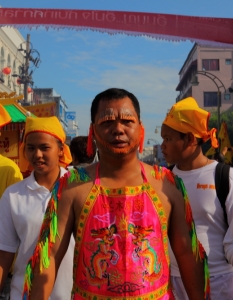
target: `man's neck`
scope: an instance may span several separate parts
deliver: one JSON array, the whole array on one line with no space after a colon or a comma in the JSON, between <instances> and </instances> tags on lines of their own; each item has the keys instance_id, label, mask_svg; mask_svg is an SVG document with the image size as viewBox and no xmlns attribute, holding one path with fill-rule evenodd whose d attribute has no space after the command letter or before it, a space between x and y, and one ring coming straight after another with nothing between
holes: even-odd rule
<instances>
[{"instance_id":1,"label":"man's neck","mask_svg":"<svg viewBox=\"0 0 233 300\"><path fill-rule=\"evenodd\" d=\"M141 168L138 158L134 154L134 157L129 157L130 155L125 156L127 157L122 157L118 159L116 158L108 160L106 159L100 160L100 169L99 174L101 178L101 183L106 186L113 187L131 186L132 185L134 186L142 183Z\"/></svg>"},{"instance_id":2,"label":"man's neck","mask_svg":"<svg viewBox=\"0 0 233 300\"><path fill-rule=\"evenodd\" d=\"M123 172L128 169L131 169L135 168L135 164L139 161L136 155L133 155L129 154L123 157L107 157L109 158L104 157L102 160L100 157L100 165L102 169L103 170L107 173L111 174L113 172L119 172L119 173Z\"/></svg>"},{"instance_id":3,"label":"man's neck","mask_svg":"<svg viewBox=\"0 0 233 300\"><path fill-rule=\"evenodd\" d=\"M202 154L204 153L201 153L197 156L192 156L188 158L183 160L183 161L176 164L177 168L183 171L188 171L201 168L207 165L211 162L207 157Z\"/></svg>"}]
</instances>

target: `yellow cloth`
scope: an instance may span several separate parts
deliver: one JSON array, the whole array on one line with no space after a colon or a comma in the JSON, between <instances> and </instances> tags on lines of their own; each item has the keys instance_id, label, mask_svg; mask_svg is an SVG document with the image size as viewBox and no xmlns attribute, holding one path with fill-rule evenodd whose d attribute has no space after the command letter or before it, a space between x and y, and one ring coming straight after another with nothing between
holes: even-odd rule
<instances>
[{"instance_id":1,"label":"yellow cloth","mask_svg":"<svg viewBox=\"0 0 233 300\"><path fill-rule=\"evenodd\" d=\"M213 156L216 152L215 148L211 147L205 154L205 156Z\"/></svg>"},{"instance_id":2,"label":"yellow cloth","mask_svg":"<svg viewBox=\"0 0 233 300\"><path fill-rule=\"evenodd\" d=\"M0 127L1 127L7 124L11 121L11 117L10 116L4 107L0 104Z\"/></svg>"},{"instance_id":3,"label":"yellow cloth","mask_svg":"<svg viewBox=\"0 0 233 300\"><path fill-rule=\"evenodd\" d=\"M211 143L212 147L217 148L218 146L218 141L216 137L216 128L212 128L209 132L208 130L208 124L210 113L200 108L194 98L190 97L180 101L173 105L171 109L167 115L163 123L171 128L180 132L185 133L191 132L194 136L198 138L202 138L204 142L211 139Z\"/></svg>"},{"instance_id":4,"label":"yellow cloth","mask_svg":"<svg viewBox=\"0 0 233 300\"><path fill-rule=\"evenodd\" d=\"M53 136L63 143L63 156L59 158L59 165L66 168L70 163L72 159L69 147L65 144L64 143L66 139L66 136L64 131L57 117L53 116L53 117L42 118L38 118L28 117L26 120L24 138L24 140L21 145L19 151L19 165L21 172L27 172L28 170L32 170L27 159L25 158L24 151L25 143L24 145L25 140L28 135L29 134L35 132L41 132L49 134Z\"/></svg>"},{"instance_id":5,"label":"yellow cloth","mask_svg":"<svg viewBox=\"0 0 233 300\"><path fill-rule=\"evenodd\" d=\"M3 192L4 194L5 189L11 185L20 181L24 178L23 177L17 164L12 160L2 155L0 155L0 183L1 181L0 188L0 197L1 199Z\"/></svg>"},{"instance_id":6,"label":"yellow cloth","mask_svg":"<svg viewBox=\"0 0 233 300\"><path fill-rule=\"evenodd\" d=\"M230 148L231 148L231 145L230 140L228 135L227 124L224 122L222 122L218 137L221 141L221 146L220 150L221 154L222 152L225 147ZM227 151L225 155L225 163L230 164L231 164L232 160L232 155L233 155L232 151Z\"/></svg>"}]
</instances>

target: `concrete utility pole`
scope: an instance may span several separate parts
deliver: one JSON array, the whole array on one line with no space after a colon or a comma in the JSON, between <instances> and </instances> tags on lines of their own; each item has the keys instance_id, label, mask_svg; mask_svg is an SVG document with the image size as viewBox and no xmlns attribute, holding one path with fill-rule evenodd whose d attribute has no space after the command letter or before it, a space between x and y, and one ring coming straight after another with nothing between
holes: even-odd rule
<instances>
[{"instance_id":1,"label":"concrete utility pole","mask_svg":"<svg viewBox=\"0 0 233 300\"><path fill-rule=\"evenodd\" d=\"M26 47L25 60L24 71L24 75L26 79L28 78L28 73L30 62L29 57L30 59L30 34L27 34ZM28 81L29 80L25 80L24 87L24 102L27 102L28 100Z\"/></svg>"}]
</instances>

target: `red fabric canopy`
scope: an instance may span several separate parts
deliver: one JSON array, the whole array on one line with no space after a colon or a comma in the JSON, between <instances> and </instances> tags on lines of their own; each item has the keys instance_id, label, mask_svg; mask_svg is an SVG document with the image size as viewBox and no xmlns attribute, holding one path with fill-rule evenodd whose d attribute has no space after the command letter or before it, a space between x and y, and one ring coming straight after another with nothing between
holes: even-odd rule
<instances>
[{"instance_id":1,"label":"red fabric canopy","mask_svg":"<svg viewBox=\"0 0 233 300\"><path fill-rule=\"evenodd\" d=\"M200 44L211 45L226 47L233 47L233 19L227 18L214 18L176 15L136 12L114 11L92 10L46 9L16 8L0 8L0 26L8 25L16 27L26 26L31 27L43 25L49 28L70 28L78 30L90 29L110 33L108 34L121 33L138 36L143 35L155 38L159 38L168 40L179 41L187 39Z\"/></svg>"}]
</instances>

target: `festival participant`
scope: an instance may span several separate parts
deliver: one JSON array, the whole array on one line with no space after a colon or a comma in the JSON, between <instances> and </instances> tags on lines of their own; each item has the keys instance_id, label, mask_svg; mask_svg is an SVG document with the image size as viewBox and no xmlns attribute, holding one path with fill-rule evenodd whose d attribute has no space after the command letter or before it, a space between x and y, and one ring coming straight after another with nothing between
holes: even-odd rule
<instances>
[{"instance_id":1,"label":"festival participant","mask_svg":"<svg viewBox=\"0 0 233 300\"><path fill-rule=\"evenodd\" d=\"M20 181L24 178L17 164L12 160L2 155L0 155L0 183L1 181L0 188L0 198L7 187L11 186L11 185ZM6 279L6 281L0 293L0 299L3 300L8 300L10 296L10 284L12 276L12 270L10 270Z\"/></svg>"},{"instance_id":2,"label":"festival participant","mask_svg":"<svg viewBox=\"0 0 233 300\"><path fill-rule=\"evenodd\" d=\"M225 235L229 231L227 246L233 263L233 240L232 229L227 230L227 225L224 219L224 213L216 194L215 185L215 169L218 162L209 159L203 154L201 144L211 138L212 147L217 148L218 144L215 134L216 129L208 130L208 122L210 113L198 107L194 98L190 97L176 103L171 109L164 121L161 130L161 134L163 141L161 148L167 162L175 165L172 171L181 178L182 178L189 196L196 228L198 238L206 251L208 258L210 277L210 296L211 300L228 299L233 299L233 266L228 263L225 257L223 242ZM181 276L174 256L170 250L171 256L171 267L172 283L179 300L184 300L189 299L182 283ZM229 225L233 229L233 168L230 171L230 190L226 202L226 206Z\"/></svg>"},{"instance_id":3,"label":"festival participant","mask_svg":"<svg viewBox=\"0 0 233 300\"><path fill-rule=\"evenodd\" d=\"M14 258L15 253L18 252L13 271L13 276L11 284L11 300L21 299L23 291L24 275L27 263L34 250L47 205L51 196L51 192L57 180L67 172L62 166L68 165L71 161L71 157L69 147L64 144L65 138L65 134L60 123L56 117L44 118L33 118L29 117L26 121L25 135L24 140L20 148L20 166L21 170L26 171L29 167L29 163L34 170L31 175L22 181L15 184L6 189L0 202L0 278L1 288ZM55 286L51 295L51 300L60 300L69 299L72 286L72 274L74 243L74 239L72 237L69 248L60 267Z\"/></svg>"},{"instance_id":4,"label":"festival participant","mask_svg":"<svg viewBox=\"0 0 233 300\"><path fill-rule=\"evenodd\" d=\"M23 178L23 176L17 164L12 160L0 154L0 183L1 181L0 188L0 198L7 187L22 180Z\"/></svg>"},{"instance_id":5,"label":"festival participant","mask_svg":"<svg viewBox=\"0 0 233 300\"><path fill-rule=\"evenodd\" d=\"M153 167L138 161L138 149L143 150L144 129L140 117L140 109L137 97L123 89L112 88L98 94L92 102L91 113L91 121L88 144L88 154L92 153L92 140L94 136L100 155L100 161L87 167L86 169L72 170L63 177L56 185L47 210L36 249L32 258L29 262L25 279L25 292L22 299L41 300L47 299L51 293L58 269L68 245L71 234L75 232L76 240L74 263L74 280L72 294L72 300L85 299L174 299L170 279L170 274L168 248L168 234L179 264L186 289L191 300L202 300L208 298L208 275L205 283L203 267L207 269L204 250L197 240L186 193L181 182L178 178L174 178L171 172L165 168ZM48 261L41 273L39 269L42 263L38 254L39 249L43 250L44 255L43 260ZM52 209L57 207L58 227L50 229L56 215ZM206 282L207 292L203 291ZM31 286L31 292L29 296L28 292ZM187 214L185 219L185 209Z\"/></svg>"},{"instance_id":6,"label":"festival participant","mask_svg":"<svg viewBox=\"0 0 233 300\"><path fill-rule=\"evenodd\" d=\"M74 137L71 141L70 146L70 150L72 157L72 165L74 166L81 167L85 167L92 163L93 163L94 160L96 156L96 145L94 141L92 142L93 154L90 156L88 156L87 151L87 147L88 137L86 136L77 136L79 137Z\"/></svg>"},{"instance_id":7,"label":"festival participant","mask_svg":"<svg viewBox=\"0 0 233 300\"><path fill-rule=\"evenodd\" d=\"M23 178L19 168L17 164L12 160L0 154L0 198L7 187L13 184L22 180ZM0 127L2 127L7 124L11 121L11 117L10 116L3 106L0 103Z\"/></svg>"},{"instance_id":8,"label":"festival participant","mask_svg":"<svg viewBox=\"0 0 233 300\"><path fill-rule=\"evenodd\" d=\"M6 189L8 187L11 185L20 181L24 178L23 177L18 166L13 160L2 155L0 155L0 197L1 199L3 193ZM0 291L0 299L4 300L8 300L10 296L10 284L12 275L10 271L3 287ZM1 127L7 124L11 121L11 117L2 105L0 105L0 127Z\"/></svg>"}]
</instances>

